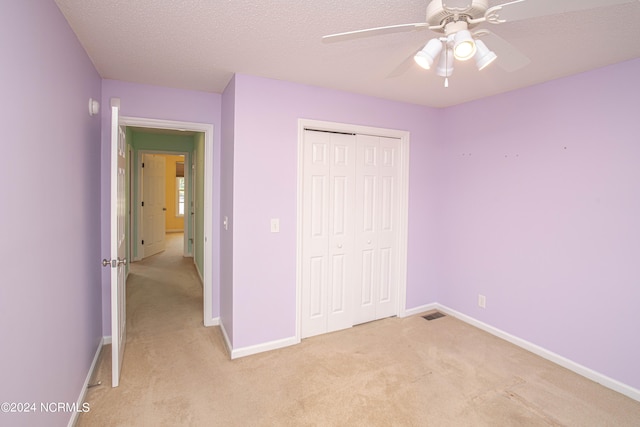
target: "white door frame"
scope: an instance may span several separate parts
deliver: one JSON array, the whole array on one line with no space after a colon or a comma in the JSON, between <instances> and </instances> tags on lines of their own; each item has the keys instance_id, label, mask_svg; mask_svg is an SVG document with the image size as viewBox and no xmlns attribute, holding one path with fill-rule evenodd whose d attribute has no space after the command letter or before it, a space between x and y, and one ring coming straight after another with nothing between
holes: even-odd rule
<instances>
[{"instance_id":1,"label":"white door frame","mask_svg":"<svg viewBox=\"0 0 640 427\"><path fill-rule=\"evenodd\" d=\"M138 164L135 165L138 178L136 191L138 196L137 200L133 200L133 194L131 194L132 203L137 203L138 208L141 200L143 187L142 170L142 155L147 154L153 154L173 156L183 155L185 165L190 165L192 154L187 151L167 151L159 150L145 149L143 150L137 150L138 156ZM136 253L135 262L144 259L141 255L145 252L141 241L141 237L144 231L143 222L142 209L137 209L137 215L138 225L136 239ZM189 219L185 213L183 220L185 224L183 239L183 256L195 258L195 241L192 247L192 252L188 252L188 241L189 237L187 232L186 221L191 220L191 215L189 215ZM189 170L185 169L185 186L191 185L192 177L192 171L189 167ZM195 196L190 189L186 192L185 205L185 209ZM192 232L195 229L191 228Z\"/></svg>"},{"instance_id":2,"label":"white door frame","mask_svg":"<svg viewBox=\"0 0 640 427\"><path fill-rule=\"evenodd\" d=\"M213 261L213 240L212 236L213 218L213 153L214 149L213 142L214 128L213 124L133 117L120 116L120 125L128 126L201 132L205 133L204 156L204 170L204 247L203 251L204 269L202 273L204 285L203 294L203 320L205 326L212 326L218 324L217 320L212 317L213 310L212 287L213 275L212 267Z\"/></svg>"},{"instance_id":3,"label":"white door frame","mask_svg":"<svg viewBox=\"0 0 640 427\"><path fill-rule=\"evenodd\" d=\"M303 202L304 158L303 154L305 129L358 134L396 138L400 139L400 165L398 197L399 209L398 234L398 264L397 277L398 281L396 302L397 306L396 314L400 317L405 317L406 307L407 249L408 239L408 201L409 179L409 149L410 133L406 131L334 122L321 121L308 119L298 119L298 148L297 191L296 280L296 341L301 342L302 302L302 286Z\"/></svg>"}]
</instances>

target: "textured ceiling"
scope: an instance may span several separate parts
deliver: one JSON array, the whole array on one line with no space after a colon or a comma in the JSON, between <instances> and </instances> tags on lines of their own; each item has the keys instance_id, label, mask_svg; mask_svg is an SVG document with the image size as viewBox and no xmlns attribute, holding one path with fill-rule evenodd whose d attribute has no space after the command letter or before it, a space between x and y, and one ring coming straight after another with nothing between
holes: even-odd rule
<instances>
[{"instance_id":1,"label":"textured ceiling","mask_svg":"<svg viewBox=\"0 0 640 427\"><path fill-rule=\"evenodd\" d=\"M294 0L55 0L103 78L221 93L235 72L331 88L434 107L445 107L627 60L640 57L640 1L577 12L558 14L496 25L482 24L479 28L487 28L508 41L531 59L531 64L510 74L494 64L479 73L473 61L457 62L448 88L443 87L443 78L413 65L398 77L388 77L435 34L429 31L419 31L380 35L335 43L323 43L321 37L328 34L373 27L425 21L427 0L318 0L314 1ZM499 62L503 55L495 48ZM543 2L539 0L527 0L530 4ZM491 0L490 6L504 2Z\"/></svg>"}]
</instances>

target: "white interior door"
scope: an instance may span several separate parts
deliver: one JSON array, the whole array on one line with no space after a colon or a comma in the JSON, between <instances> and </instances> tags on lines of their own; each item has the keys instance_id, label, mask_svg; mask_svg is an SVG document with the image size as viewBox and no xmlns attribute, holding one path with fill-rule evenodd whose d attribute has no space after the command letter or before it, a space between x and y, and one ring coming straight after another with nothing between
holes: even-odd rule
<instances>
[{"instance_id":1,"label":"white interior door","mask_svg":"<svg viewBox=\"0 0 640 427\"><path fill-rule=\"evenodd\" d=\"M355 180L355 135L310 131L305 132L303 196L304 198L302 268L302 309L301 336L306 337L346 328L353 326L353 302L352 298L354 235L353 215Z\"/></svg>"},{"instance_id":2,"label":"white interior door","mask_svg":"<svg viewBox=\"0 0 640 427\"><path fill-rule=\"evenodd\" d=\"M144 252L144 257L151 256L165 250L165 240L166 224L165 220L166 212L166 206L165 202L166 196L165 188L166 184L166 158L162 155L144 154L142 159L143 165L142 171L143 193L143 217L142 236Z\"/></svg>"},{"instance_id":3,"label":"white interior door","mask_svg":"<svg viewBox=\"0 0 640 427\"><path fill-rule=\"evenodd\" d=\"M111 239L110 251L111 261L111 303L112 357L112 387L118 387L126 338L126 238L125 234L126 208L125 190L126 182L126 149L125 132L119 124L119 100L115 99L112 102L111 150L111 193L110 197L111 203L110 221Z\"/></svg>"},{"instance_id":4,"label":"white interior door","mask_svg":"<svg viewBox=\"0 0 640 427\"><path fill-rule=\"evenodd\" d=\"M355 267L356 271L354 324L362 323L391 316L397 314L397 285L398 233L399 202L398 197L399 181L400 139L380 137L357 134L356 218Z\"/></svg>"}]
</instances>

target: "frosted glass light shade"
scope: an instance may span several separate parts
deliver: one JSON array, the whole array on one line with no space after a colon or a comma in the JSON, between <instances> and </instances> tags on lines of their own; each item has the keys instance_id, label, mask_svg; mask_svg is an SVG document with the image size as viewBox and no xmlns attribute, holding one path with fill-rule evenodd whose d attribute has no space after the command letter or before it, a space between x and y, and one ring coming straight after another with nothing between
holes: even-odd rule
<instances>
[{"instance_id":1,"label":"frosted glass light shade","mask_svg":"<svg viewBox=\"0 0 640 427\"><path fill-rule=\"evenodd\" d=\"M441 55L436 70L436 75L443 77L448 77L452 75L454 62L454 57L452 48L447 48L446 52Z\"/></svg>"},{"instance_id":2,"label":"frosted glass light shade","mask_svg":"<svg viewBox=\"0 0 640 427\"><path fill-rule=\"evenodd\" d=\"M415 62L420 66L425 69L430 69L434 62L436 57L439 55L442 49L442 43L439 39L436 38L429 40L429 41L414 57Z\"/></svg>"},{"instance_id":3,"label":"frosted glass light shade","mask_svg":"<svg viewBox=\"0 0 640 427\"><path fill-rule=\"evenodd\" d=\"M494 61L498 57L494 52L489 50L485 44L480 40L475 40L476 48L476 52L474 56L478 70L482 70Z\"/></svg>"}]
</instances>

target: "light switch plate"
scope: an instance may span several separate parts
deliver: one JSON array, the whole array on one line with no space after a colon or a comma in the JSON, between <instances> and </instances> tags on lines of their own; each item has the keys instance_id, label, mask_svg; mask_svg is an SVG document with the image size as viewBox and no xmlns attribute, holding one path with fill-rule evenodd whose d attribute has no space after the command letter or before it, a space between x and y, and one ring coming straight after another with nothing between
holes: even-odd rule
<instances>
[{"instance_id":1,"label":"light switch plate","mask_svg":"<svg viewBox=\"0 0 640 427\"><path fill-rule=\"evenodd\" d=\"M279 231L279 219L277 218L272 218L271 221L271 232L274 233L278 233Z\"/></svg>"}]
</instances>

